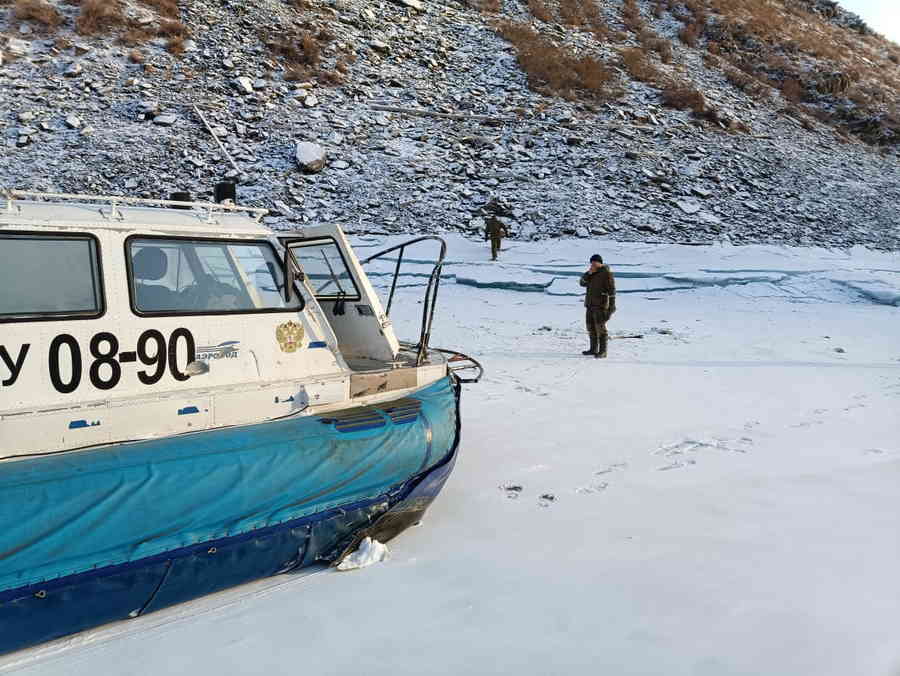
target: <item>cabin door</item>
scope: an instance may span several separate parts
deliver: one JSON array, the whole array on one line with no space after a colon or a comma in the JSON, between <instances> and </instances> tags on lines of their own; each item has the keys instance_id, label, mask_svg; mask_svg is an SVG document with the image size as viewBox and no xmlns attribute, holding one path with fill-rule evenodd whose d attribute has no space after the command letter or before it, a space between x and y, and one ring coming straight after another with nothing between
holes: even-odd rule
<instances>
[{"instance_id":1,"label":"cabin door","mask_svg":"<svg viewBox=\"0 0 900 676\"><path fill-rule=\"evenodd\" d=\"M377 296L342 233L333 228L321 234L312 234L312 231L325 229L311 228L305 232L305 238L284 238L304 274L310 290L320 305L338 341L340 351L351 368L366 369L395 360L399 350L399 344Z\"/></svg>"}]
</instances>

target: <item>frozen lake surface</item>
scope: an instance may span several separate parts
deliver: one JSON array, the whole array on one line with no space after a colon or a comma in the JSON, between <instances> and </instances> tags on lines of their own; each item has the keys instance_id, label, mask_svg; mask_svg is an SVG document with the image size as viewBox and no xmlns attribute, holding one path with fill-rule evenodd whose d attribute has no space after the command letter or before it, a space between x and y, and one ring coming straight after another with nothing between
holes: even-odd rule
<instances>
[{"instance_id":1,"label":"frozen lake surface","mask_svg":"<svg viewBox=\"0 0 900 676\"><path fill-rule=\"evenodd\" d=\"M271 579L0 659L0 671L37 676L200 674L523 674L896 676L900 671L900 531L900 256L865 251L592 243L573 240L507 244L499 264L490 264L486 244L452 237L432 344L460 349L483 361L487 377L463 392L463 439L456 471L421 525L391 542L389 560L349 574L321 569ZM587 358L578 276L598 251L617 273L620 291L607 361ZM427 266L413 264L400 283L394 313L400 337L414 338ZM366 253L400 240L368 238ZM376 276L378 288L389 288L390 276ZM392 272L389 261L374 271Z\"/></svg>"}]
</instances>

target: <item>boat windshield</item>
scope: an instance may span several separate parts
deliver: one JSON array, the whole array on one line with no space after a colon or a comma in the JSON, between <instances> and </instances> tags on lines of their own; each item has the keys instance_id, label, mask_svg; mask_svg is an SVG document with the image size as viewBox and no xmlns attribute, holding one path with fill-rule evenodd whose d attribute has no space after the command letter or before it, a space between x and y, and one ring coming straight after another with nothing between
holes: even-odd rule
<instances>
[{"instance_id":1,"label":"boat windshield","mask_svg":"<svg viewBox=\"0 0 900 676\"><path fill-rule=\"evenodd\" d=\"M302 299L297 293L289 304L284 301L283 272L275 252L269 242L146 238L135 237L128 240L130 282L134 309L139 313L194 314L212 313L286 311L303 309Z\"/></svg>"}]
</instances>

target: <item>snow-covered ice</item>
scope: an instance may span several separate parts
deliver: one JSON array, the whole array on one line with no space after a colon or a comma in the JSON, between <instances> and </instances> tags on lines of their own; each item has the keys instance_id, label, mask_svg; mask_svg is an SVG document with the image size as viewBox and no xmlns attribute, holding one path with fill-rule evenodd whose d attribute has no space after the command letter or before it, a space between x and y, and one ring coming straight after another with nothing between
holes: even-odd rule
<instances>
[{"instance_id":1,"label":"snow-covered ice","mask_svg":"<svg viewBox=\"0 0 900 676\"><path fill-rule=\"evenodd\" d=\"M392 559L348 577L328 570L267 580L0 660L0 670L35 676L218 674L356 673L362 657L370 674L544 674L840 676L900 674L900 489L900 258L894 253L765 247L689 247L568 241L505 244L500 265L490 264L487 244L453 237L432 344L460 349L483 361L487 377L463 392L463 442L456 470L422 525L391 542ZM597 251L614 267L621 290L607 361L580 356L585 340L577 277ZM427 267L419 262L400 285L393 312L400 335L414 338ZM544 284L543 291L514 288L521 282ZM378 251L378 238L368 238L366 252ZM389 261L375 270L392 272Z\"/></svg>"}]
</instances>

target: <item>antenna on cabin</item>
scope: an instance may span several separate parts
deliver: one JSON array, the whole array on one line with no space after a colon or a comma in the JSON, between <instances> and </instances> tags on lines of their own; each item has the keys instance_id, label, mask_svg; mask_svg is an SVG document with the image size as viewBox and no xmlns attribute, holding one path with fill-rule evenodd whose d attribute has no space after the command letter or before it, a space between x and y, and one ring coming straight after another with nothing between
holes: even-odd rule
<instances>
[{"instance_id":1,"label":"antenna on cabin","mask_svg":"<svg viewBox=\"0 0 900 676\"><path fill-rule=\"evenodd\" d=\"M217 135L216 135L197 105L193 105L193 109L207 130L216 142L218 146L234 169L239 174L243 173L237 165Z\"/></svg>"}]
</instances>

